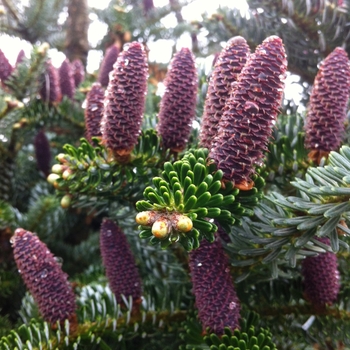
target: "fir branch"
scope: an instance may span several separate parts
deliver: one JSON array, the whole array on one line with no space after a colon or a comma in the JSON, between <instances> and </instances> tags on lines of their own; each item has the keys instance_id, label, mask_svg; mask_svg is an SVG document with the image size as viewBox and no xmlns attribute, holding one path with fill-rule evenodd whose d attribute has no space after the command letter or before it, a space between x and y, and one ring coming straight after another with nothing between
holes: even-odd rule
<instances>
[{"instance_id":1,"label":"fir branch","mask_svg":"<svg viewBox=\"0 0 350 350\"><path fill-rule=\"evenodd\" d=\"M122 311L116 301L115 297L109 288L105 288L91 285L84 288L80 291L80 297L78 301L79 306L78 315L80 322L78 326L72 324L67 321L62 325L56 324L56 330L52 328L45 322L32 319L29 324L24 324L0 340L0 346L7 350L14 346L21 346L18 344L25 344L30 345L34 348L39 346L40 343L48 348L54 348L58 347L63 349L72 347L83 346L89 344L105 344L106 341L111 338L117 343L125 344L129 339L133 339L137 335L144 338L153 337L155 330L160 332L176 330L175 326L180 324L186 318L186 311L180 310L167 311L169 310L160 311L144 310L137 314L132 314L132 300L126 301L129 309Z\"/></svg>"},{"instance_id":2,"label":"fir branch","mask_svg":"<svg viewBox=\"0 0 350 350\"><path fill-rule=\"evenodd\" d=\"M31 54L30 59L24 58L22 62L18 64L7 81L6 82L6 86L11 87L11 91L18 100L23 100L25 97L34 98L38 90L39 84L39 78L42 73L43 75L45 62L47 59L47 52L49 48L48 44L45 43L40 46L34 46Z\"/></svg>"},{"instance_id":3,"label":"fir branch","mask_svg":"<svg viewBox=\"0 0 350 350\"><path fill-rule=\"evenodd\" d=\"M109 205L109 200L111 199L124 201L129 196L129 201L130 205L134 205L135 201L141 198L141 192L144 189L139 187L140 183L146 185L150 174L156 174L167 153L162 150L159 139L153 130L149 130L142 133L138 140L137 144L130 155L130 162L127 164L120 164L115 160L110 158L105 148L101 145L93 146L85 139L81 139L81 145L77 148L68 144L64 146L65 154L60 154L56 157L61 164L54 165L53 172L48 179L57 189L62 198L66 195L71 197L70 205L74 205L79 207L90 206L100 209ZM102 198L98 203L94 198Z\"/></svg>"}]
</instances>

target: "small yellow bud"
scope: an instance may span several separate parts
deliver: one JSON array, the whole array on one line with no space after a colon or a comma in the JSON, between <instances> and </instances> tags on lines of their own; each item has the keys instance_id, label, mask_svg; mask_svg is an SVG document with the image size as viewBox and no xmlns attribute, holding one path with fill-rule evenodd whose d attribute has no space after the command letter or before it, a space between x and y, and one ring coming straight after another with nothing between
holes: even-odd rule
<instances>
[{"instance_id":1,"label":"small yellow bud","mask_svg":"<svg viewBox=\"0 0 350 350\"><path fill-rule=\"evenodd\" d=\"M39 46L38 49L38 53L44 56L50 48L50 45L46 42L45 42Z\"/></svg>"},{"instance_id":2,"label":"small yellow bud","mask_svg":"<svg viewBox=\"0 0 350 350\"><path fill-rule=\"evenodd\" d=\"M62 177L64 180L67 180L68 178L72 173L73 172L69 169L67 169L63 172Z\"/></svg>"},{"instance_id":3,"label":"small yellow bud","mask_svg":"<svg viewBox=\"0 0 350 350\"><path fill-rule=\"evenodd\" d=\"M23 108L24 106L25 105L21 102L17 100L14 100L8 97L5 97L4 99L7 104L7 108L10 110L14 109L15 108Z\"/></svg>"},{"instance_id":4,"label":"small yellow bud","mask_svg":"<svg viewBox=\"0 0 350 350\"><path fill-rule=\"evenodd\" d=\"M151 226L154 222L156 220L155 213L151 211L145 211L138 213L136 216L136 222L140 225L147 226Z\"/></svg>"},{"instance_id":5,"label":"small yellow bud","mask_svg":"<svg viewBox=\"0 0 350 350\"><path fill-rule=\"evenodd\" d=\"M175 226L176 229L181 232L188 232L193 228L193 224L192 220L188 217L183 215L178 215L180 216L176 219L178 220Z\"/></svg>"},{"instance_id":6,"label":"small yellow bud","mask_svg":"<svg viewBox=\"0 0 350 350\"><path fill-rule=\"evenodd\" d=\"M61 174L63 172L63 168L62 165L58 164L54 164L52 167L52 169L51 169L53 173L57 174Z\"/></svg>"},{"instance_id":7,"label":"small yellow bud","mask_svg":"<svg viewBox=\"0 0 350 350\"><path fill-rule=\"evenodd\" d=\"M159 239L163 239L167 237L170 231L170 225L169 221L163 218L155 221L152 226L152 233L155 237Z\"/></svg>"},{"instance_id":8,"label":"small yellow bud","mask_svg":"<svg viewBox=\"0 0 350 350\"><path fill-rule=\"evenodd\" d=\"M60 178L61 177L57 174L55 174L52 173L47 177L47 181L51 184L53 185L56 181L56 180Z\"/></svg>"},{"instance_id":9,"label":"small yellow bud","mask_svg":"<svg viewBox=\"0 0 350 350\"><path fill-rule=\"evenodd\" d=\"M59 153L56 157L57 160L61 163L62 163L66 162L65 158L65 154L63 153Z\"/></svg>"},{"instance_id":10,"label":"small yellow bud","mask_svg":"<svg viewBox=\"0 0 350 350\"><path fill-rule=\"evenodd\" d=\"M60 203L62 208L66 209L69 208L69 207L71 203L71 195L66 195L64 196L63 196Z\"/></svg>"}]
</instances>

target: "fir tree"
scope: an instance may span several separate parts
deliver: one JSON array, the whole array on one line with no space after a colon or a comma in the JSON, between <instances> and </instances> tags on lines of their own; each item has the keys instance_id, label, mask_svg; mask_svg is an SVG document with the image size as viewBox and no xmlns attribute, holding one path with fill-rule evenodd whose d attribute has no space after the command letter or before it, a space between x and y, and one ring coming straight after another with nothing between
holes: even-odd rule
<instances>
[{"instance_id":1,"label":"fir tree","mask_svg":"<svg viewBox=\"0 0 350 350\"><path fill-rule=\"evenodd\" d=\"M0 349L300 349L350 349L349 257L350 185L350 154L348 118L350 37L348 30L350 15L348 1L287 0L282 2L249 0L246 15L233 8L220 8L213 14L203 13L202 22L188 22L182 9L188 2L172 0L161 8L154 1L111 1L105 9L88 8L86 0L20 2L4 0L0 9L1 32L26 40L31 46L30 52L19 51L16 63L10 64L8 46L0 49ZM174 46L171 65L148 61L148 48L159 39L171 40ZM96 18L108 28L95 46L87 43L88 18ZM296 74L302 94L299 105L287 99L285 77ZM104 57L95 73L85 69L89 50L99 50ZM60 70L52 65L53 48L67 55ZM193 48L183 47L181 39L188 34ZM164 96L157 90L164 81ZM172 28L164 20L173 17Z\"/></svg>"}]
</instances>

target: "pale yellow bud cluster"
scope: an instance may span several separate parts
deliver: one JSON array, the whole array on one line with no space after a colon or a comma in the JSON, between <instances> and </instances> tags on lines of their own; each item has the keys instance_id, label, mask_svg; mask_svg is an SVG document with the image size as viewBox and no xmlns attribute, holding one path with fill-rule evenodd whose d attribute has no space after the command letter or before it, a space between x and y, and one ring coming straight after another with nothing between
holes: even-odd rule
<instances>
[{"instance_id":1,"label":"pale yellow bud cluster","mask_svg":"<svg viewBox=\"0 0 350 350\"><path fill-rule=\"evenodd\" d=\"M64 186L60 185L59 184L57 180L62 179L67 180L68 176L72 174L71 170L66 163L68 162L65 160L65 156L63 153L58 155L57 154L56 159L62 164L54 164L51 169L51 174L48 175L47 180L49 183L53 185L56 189L60 189L60 190L64 189ZM72 195L68 194L67 194L62 197L61 202L61 207L65 209L69 208L71 204Z\"/></svg>"},{"instance_id":2,"label":"pale yellow bud cluster","mask_svg":"<svg viewBox=\"0 0 350 350\"><path fill-rule=\"evenodd\" d=\"M137 214L136 221L139 225L151 227L152 234L159 239L164 239L168 237L173 231L185 233L191 231L193 227L193 223L191 219L184 215L177 212L171 212L149 211L144 211Z\"/></svg>"}]
</instances>

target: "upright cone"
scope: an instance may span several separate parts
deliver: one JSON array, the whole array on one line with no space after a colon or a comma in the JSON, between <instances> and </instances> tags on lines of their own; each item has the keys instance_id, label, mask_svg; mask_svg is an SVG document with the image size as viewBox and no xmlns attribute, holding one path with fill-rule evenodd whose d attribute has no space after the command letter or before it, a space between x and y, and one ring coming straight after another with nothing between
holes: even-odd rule
<instances>
[{"instance_id":1,"label":"upright cone","mask_svg":"<svg viewBox=\"0 0 350 350\"><path fill-rule=\"evenodd\" d=\"M199 248L189 253L189 261L191 278L196 305L198 309L198 316L202 324L204 330L209 327L211 331L218 335L222 335L226 326L232 330L239 328L240 310L240 304L235 290L230 272L230 266L219 238L218 233L214 242L210 243L204 239L201 243Z\"/></svg>"},{"instance_id":2,"label":"upright cone","mask_svg":"<svg viewBox=\"0 0 350 350\"><path fill-rule=\"evenodd\" d=\"M147 88L148 68L146 53L141 43L137 42L133 42L124 46L124 51L120 53L114 66L106 92L104 113L101 124L102 140L105 145L111 150L116 158L122 158L128 156L131 152L136 144L141 131L141 126L145 105L145 96Z\"/></svg>"},{"instance_id":3,"label":"upright cone","mask_svg":"<svg viewBox=\"0 0 350 350\"><path fill-rule=\"evenodd\" d=\"M50 323L61 322L67 319L74 320L76 307L75 298L71 285L68 280L68 275L62 271L61 267L53 255L48 249L46 245L36 236L31 232L18 227L11 241L13 246L14 258L21 275L27 287L35 300L44 319Z\"/></svg>"},{"instance_id":4,"label":"upright cone","mask_svg":"<svg viewBox=\"0 0 350 350\"><path fill-rule=\"evenodd\" d=\"M100 83L98 82L92 84L91 89L88 94L86 100L86 107L84 115L85 119L86 137L91 144L92 142L92 137L99 137L102 135L101 130L101 122L104 110L104 90Z\"/></svg>"},{"instance_id":5,"label":"upright cone","mask_svg":"<svg viewBox=\"0 0 350 350\"><path fill-rule=\"evenodd\" d=\"M115 295L118 303L123 304L123 299L121 295L125 295L126 299L131 296L135 305L138 305L141 301L141 281L136 264L125 235L119 227L111 219L104 219L101 226L100 233L100 247L103 264L106 270L106 274L112 291Z\"/></svg>"},{"instance_id":6,"label":"upright cone","mask_svg":"<svg viewBox=\"0 0 350 350\"><path fill-rule=\"evenodd\" d=\"M338 150L345 135L345 123L347 108L347 104L349 99L350 73L349 60L346 51L340 47L336 47L326 58L321 64L320 68L315 78L310 98L305 125L305 146L310 152L308 157L318 165L322 157L327 157L330 151L334 151Z\"/></svg>"},{"instance_id":7,"label":"upright cone","mask_svg":"<svg viewBox=\"0 0 350 350\"><path fill-rule=\"evenodd\" d=\"M225 104L233 88L233 83L237 81L239 74L249 58L250 52L249 46L244 38L240 36L237 36L230 39L215 61L213 72L210 79L204 106L204 110L201 122L200 142L201 146L211 149L213 141L218 132L219 123L224 111Z\"/></svg>"},{"instance_id":8,"label":"upright cone","mask_svg":"<svg viewBox=\"0 0 350 350\"><path fill-rule=\"evenodd\" d=\"M189 48L183 48L177 53L176 53L172 60L164 82L166 89L164 96L162 98L158 118L159 118L158 131L162 139L164 148L170 149L176 153L185 149L189 137L192 129L192 125L195 115L196 101L198 85L198 80L194 57Z\"/></svg>"},{"instance_id":9,"label":"upright cone","mask_svg":"<svg viewBox=\"0 0 350 350\"><path fill-rule=\"evenodd\" d=\"M329 252L321 253L317 256L305 258L302 262L302 272L305 298L317 308L322 308L333 303L337 298L340 287L340 276L337 265L337 259L336 254ZM319 238L318 240L328 245L330 244L330 240L327 238Z\"/></svg>"}]
</instances>

